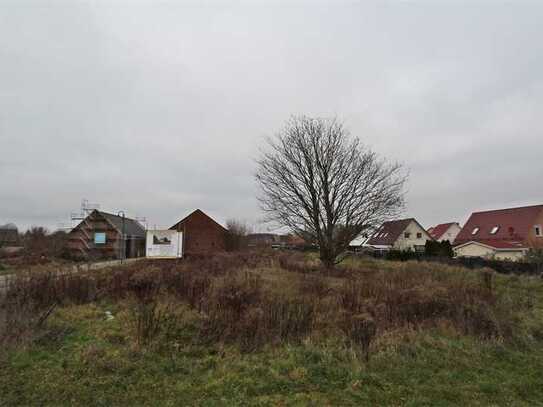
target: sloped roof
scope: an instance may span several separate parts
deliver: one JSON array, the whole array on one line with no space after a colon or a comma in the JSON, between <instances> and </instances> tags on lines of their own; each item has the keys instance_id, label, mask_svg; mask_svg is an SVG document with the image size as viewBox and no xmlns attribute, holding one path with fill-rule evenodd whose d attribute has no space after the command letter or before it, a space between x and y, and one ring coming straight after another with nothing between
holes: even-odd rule
<instances>
[{"instance_id":1,"label":"sloped roof","mask_svg":"<svg viewBox=\"0 0 543 407\"><path fill-rule=\"evenodd\" d=\"M413 218L391 221L384 222L380 228L371 236L367 242L367 244L372 246L377 245L384 246L393 245L395 241L399 238L401 234L407 227L412 221L417 221Z\"/></svg>"},{"instance_id":2,"label":"sloped roof","mask_svg":"<svg viewBox=\"0 0 543 407\"><path fill-rule=\"evenodd\" d=\"M136 236L141 237L145 237L145 229L138 221L124 217L124 231L125 235ZM122 233L123 227L123 218L120 216L96 210L96 211L110 222L118 231Z\"/></svg>"},{"instance_id":3,"label":"sloped roof","mask_svg":"<svg viewBox=\"0 0 543 407\"><path fill-rule=\"evenodd\" d=\"M439 224L432 228L430 228L426 231L436 240L439 240L453 224L459 224L456 222L450 222L448 223Z\"/></svg>"},{"instance_id":4,"label":"sloped roof","mask_svg":"<svg viewBox=\"0 0 543 407\"><path fill-rule=\"evenodd\" d=\"M482 239L480 240L473 240L463 243L462 245L456 246L456 248L470 244L480 244L499 250L513 250L527 249L526 245L521 242L515 241L498 240L496 239L490 240Z\"/></svg>"},{"instance_id":5,"label":"sloped roof","mask_svg":"<svg viewBox=\"0 0 543 407\"><path fill-rule=\"evenodd\" d=\"M477 212L472 213L470 217L454 241L455 245L462 244L471 241L493 241L497 240L514 241L522 242L528 238L530 230L539 214L543 213L543 205L536 205L523 207ZM497 226L498 228L497 232L493 234L490 232ZM476 228L478 228L477 232L473 234Z\"/></svg>"},{"instance_id":6,"label":"sloped roof","mask_svg":"<svg viewBox=\"0 0 543 407\"><path fill-rule=\"evenodd\" d=\"M172 229L176 229L180 226L189 218L193 216L198 215L202 216L202 215L210 220L225 231L226 231L226 228L220 224L208 215L201 210L200 209L196 209L188 215L186 216L178 222L168 229L174 230Z\"/></svg>"}]
</instances>

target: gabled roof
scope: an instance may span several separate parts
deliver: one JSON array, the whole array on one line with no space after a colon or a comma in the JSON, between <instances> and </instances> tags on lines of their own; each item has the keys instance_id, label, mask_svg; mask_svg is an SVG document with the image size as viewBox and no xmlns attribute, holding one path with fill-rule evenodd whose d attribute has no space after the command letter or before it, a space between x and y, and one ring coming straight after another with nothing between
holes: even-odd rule
<instances>
[{"instance_id":1,"label":"gabled roof","mask_svg":"<svg viewBox=\"0 0 543 407\"><path fill-rule=\"evenodd\" d=\"M384 222L380 228L370 237L366 243L367 245L376 246L374 245L385 246L389 246L393 245L410 223L414 221L418 224L418 222L413 218L409 218L407 219L397 220ZM425 230L424 228L421 229Z\"/></svg>"},{"instance_id":2,"label":"gabled roof","mask_svg":"<svg viewBox=\"0 0 543 407\"><path fill-rule=\"evenodd\" d=\"M145 228L137 221L133 219L124 217L124 234L131 236L145 237ZM120 216L101 211L95 210L95 211L102 216L110 223L122 234L123 228L123 218Z\"/></svg>"},{"instance_id":3,"label":"gabled roof","mask_svg":"<svg viewBox=\"0 0 543 407\"><path fill-rule=\"evenodd\" d=\"M196 209L188 215L183 218L178 222L168 229L172 230L176 229L189 219L191 217L196 215L203 216L207 218L225 231L226 231L226 228L217 222L201 210L200 209Z\"/></svg>"},{"instance_id":4,"label":"gabled roof","mask_svg":"<svg viewBox=\"0 0 543 407\"><path fill-rule=\"evenodd\" d=\"M536 205L523 207L477 212L472 213L470 217L456 238L454 244L462 244L471 241L495 240L516 241L521 242L527 240L531 228L534 224L536 219L543 211L543 205ZM496 226L499 227L495 233L491 233Z\"/></svg>"},{"instance_id":5,"label":"gabled roof","mask_svg":"<svg viewBox=\"0 0 543 407\"><path fill-rule=\"evenodd\" d=\"M481 240L472 240L464 243L455 247L455 249L471 244L475 244L484 246L493 249L498 250L524 250L528 248L521 242L516 241L496 240L487 240L483 239Z\"/></svg>"},{"instance_id":6,"label":"gabled roof","mask_svg":"<svg viewBox=\"0 0 543 407\"><path fill-rule=\"evenodd\" d=\"M428 229L427 231L435 240L439 240L447 231L450 227L456 224L459 224L456 222L451 222L447 223L439 224L434 227Z\"/></svg>"}]
</instances>

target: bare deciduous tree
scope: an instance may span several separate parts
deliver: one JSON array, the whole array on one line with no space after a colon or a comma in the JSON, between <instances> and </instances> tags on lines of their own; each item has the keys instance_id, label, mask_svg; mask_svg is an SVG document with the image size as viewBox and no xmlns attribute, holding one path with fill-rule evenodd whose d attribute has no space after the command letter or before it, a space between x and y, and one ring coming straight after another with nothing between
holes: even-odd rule
<instances>
[{"instance_id":1,"label":"bare deciduous tree","mask_svg":"<svg viewBox=\"0 0 543 407\"><path fill-rule=\"evenodd\" d=\"M240 220L234 219L230 219L226 221L227 234L227 238L226 242L228 251L235 251L243 249L246 245L247 235L251 233L251 229L246 222Z\"/></svg>"},{"instance_id":2,"label":"bare deciduous tree","mask_svg":"<svg viewBox=\"0 0 543 407\"><path fill-rule=\"evenodd\" d=\"M256 179L260 187L259 201L262 209L267 214L267 220L289 228L299 236L313 239L319 246L321 260L325 266L332 267L340 261L350 242L363 233L373 231L384 221L398 215L404 207L403 187L407 177L399 164L390 163L380 158L372 151L362 146L359 139L351 136L341 123L334 119L313 118L303 116L291 118L283 130L274 139L268 139L268 144L257 161Z\"/></svg>"}]
</instances>

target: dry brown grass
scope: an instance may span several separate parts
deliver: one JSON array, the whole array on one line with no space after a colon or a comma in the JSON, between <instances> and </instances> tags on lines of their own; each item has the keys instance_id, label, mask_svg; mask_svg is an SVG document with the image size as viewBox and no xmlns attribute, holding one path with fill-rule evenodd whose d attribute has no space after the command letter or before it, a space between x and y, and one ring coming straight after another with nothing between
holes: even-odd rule
<instances>
[{"instance_id":1,"label":"dry brown grass","mask_svg":"<svg viewBox=\"0 0 543 407\"><path fill-rule=\"evenodd\" d=\"M130 326L138 344L142 346L153 341L165 326L175 324L176 320L169 317L176 302L185 303L200 314L198 339L205 342L237 343L243 351L251 351L264 345L333 337L339 338L367 359L373 343L384 340L393 333L414 331L422 329L445 329L486 339L511 340L515 335L518 319L516 315L531 305L496 293L493 273L487 270L479 272L441 265L412 262L399 263L351 262L345 267L333 271L321 269L315 261L303 254L245 253L224 255L178 262L145 262L98 272L73 275L59 275L53 271L41 272L15 278L2 304L4 316L0 318L4 331L9 327L12 339L36 327L41 317L55 304L84 303L105 299L109 301L127 300L131 311ZM168 298L168 306L164 306L164 298Z\"/></svg>"}]
</instances>

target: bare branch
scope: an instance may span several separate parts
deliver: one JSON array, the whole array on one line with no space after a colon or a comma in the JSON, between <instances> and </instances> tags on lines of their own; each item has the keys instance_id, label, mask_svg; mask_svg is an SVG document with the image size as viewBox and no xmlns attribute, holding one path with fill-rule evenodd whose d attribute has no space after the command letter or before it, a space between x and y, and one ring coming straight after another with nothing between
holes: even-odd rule
<instances>
[{"instance_id":1,"label":"bare branch","mask_svg":"<svg viewBox=\"0 0 543 407\"><path fill-rule=\"evenodd\" d=\"M301 116L291 118L283 129L275 138L267 140L267 146L257 161L256 179L260 187L259 202L267 220L289 228L298 235L312 238L318 243L321 253L321 260L330 267L346 249L351 241L365 231L373 230L384 221L395 217L403 210L404 204L403 188L407 178L400 164L389 163L370 150L362 146L358 138L351 137L343 125L335 119L331 120Z\"/></svg>"}]
</instances>

